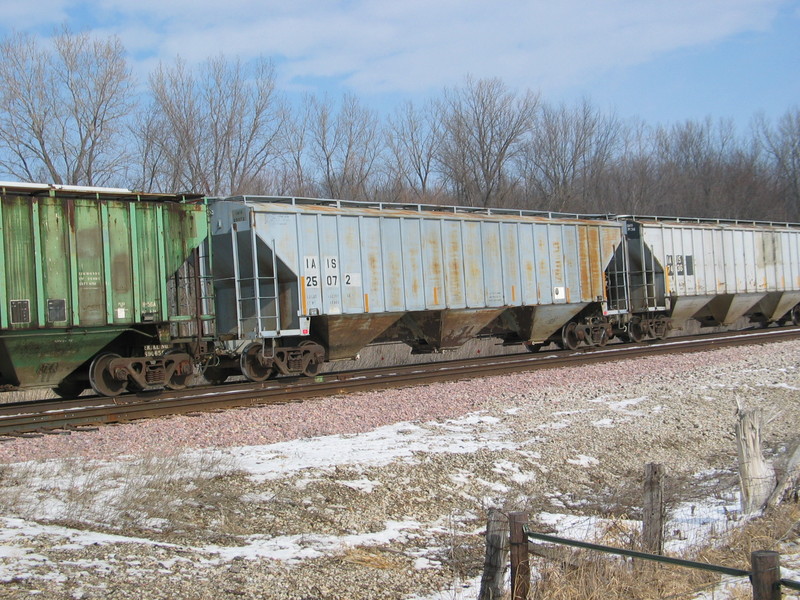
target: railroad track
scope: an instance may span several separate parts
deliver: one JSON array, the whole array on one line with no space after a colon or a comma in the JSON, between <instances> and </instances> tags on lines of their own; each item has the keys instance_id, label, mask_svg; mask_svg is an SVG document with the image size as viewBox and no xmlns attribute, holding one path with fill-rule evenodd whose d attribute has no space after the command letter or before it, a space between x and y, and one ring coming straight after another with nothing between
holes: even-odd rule
<instances>
[{"instance_id":1,"label":"railroad track","mask_svg":"<svg viewBox=\"0 0 800 600\"><path fill-rule=\"evenodd\" d=\"M144 392L112 398L102 397L82 397L71 400L49 400L0 404L0 436L0 440L22 435L62 434L104 424L129 422L141 419L268 404L280 404L361 391L401 387L489 376L538 369L548 369L671 353L694 352L729 346L769 343L800 338L800 327L785 327L676 338L642 344L614 344L599 348L587 348L572 352L565 351L515 354L333 373L326 373L313 378L286 378L259 383L245 383L222 386L196 387L179 392Z\"/></svg>"}]
</instances>

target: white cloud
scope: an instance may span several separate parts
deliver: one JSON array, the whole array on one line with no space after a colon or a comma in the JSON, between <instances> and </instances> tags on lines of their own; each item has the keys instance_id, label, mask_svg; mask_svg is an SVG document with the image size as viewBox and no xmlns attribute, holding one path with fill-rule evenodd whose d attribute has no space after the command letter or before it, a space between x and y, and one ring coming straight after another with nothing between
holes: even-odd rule
<instances>
[{"instance_id":1,"label":"white cloud","mask_svg":"<svg viewBox=\"0 0 800 600\"><path fill-rule=\"evenodd\" d=\"M694 46L713 44L738 33L767 29L786 0L612 0L565 0L559 3L548 0L406 0L400 3L359 0L332 2L321 0L293 3L247 0L212 1L204 0L138 0L102 0L93 4L92 22L119 35L137 60L149 51L152 58L170 61L178 54L193 62L221 52L246 59L261 54L279 59L279 76L284 87L299 86L317 78L338 81L356 93L397 92L424 92L459 83L467 72L477 77L497 76L513 87L549 90L579 84L612 69L639 64L663 53ZM55 22L79 5L68 0L48 0L47 12L32 3L27 9ZM25 19L22 7L12 11L11 23ZM79 29L80 16L75 13L73 29Z\"/></svg>"},{"instance_id":2,"label":"white cloud","mask_svg":"<svg viewBox=\"0 0 800 600\"><path fill-rule=\"evenodd\" d=\"M68 4L67 0L42 0L35 2L25 2L18 0L0 0L0 14L2 14L2 28L8 31L27 31L44 27L48 34L53 26L63 22L70 16L67 10Z\"/></svg>"}]
</instances>

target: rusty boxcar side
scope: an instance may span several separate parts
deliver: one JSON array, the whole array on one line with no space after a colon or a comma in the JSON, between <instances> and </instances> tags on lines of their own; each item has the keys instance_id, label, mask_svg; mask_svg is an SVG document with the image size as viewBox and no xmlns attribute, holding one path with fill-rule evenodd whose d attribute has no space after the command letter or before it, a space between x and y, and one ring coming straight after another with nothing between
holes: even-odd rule
<instances>
[{"instance_id":1,"label":"rusty boxcar side","mask_svg":"<svg viewBox=\"0 0 800 600\"><path fill-rule=\"evenodd\" d=\"M203 203L186 203L187 197L168 195L146 195L118 189L9 183L0 183L0 386L7 389L49 386L71 395L97 381L109 391L124 391L122 376L126 369L148 368L143 361L111 364L115 356L123 360L144 352L145 347L173 347L175 343L196 344L203 338L202 326L198 334L198 306L192 278L201 275L187 261L207 237L207 214ZM110 355L104 366L113 368L119 379L90 368L94 358L103 352ZM146 374L138 374L140 384L149 384ZM150 373L150 381L159 384L158 376Z\"/></svg>"},{"instance_id":2,"label":"rusty boxcar side","mask_svg":"<svg viewBox=\"0 0 800 600\"><path fill-rule=\"evenodd\" d=\"M604 318L608 313L606 269L622 239L623 224L612 220L517 211L364 203L307 199L244 196L211 201L211 218L219 333L233 353L243 353L242 370L253 379L300 370L312 375L323 352L327 359L350 358L371 342L393 340L407 342L415 353L452 349L481 334L495 335L509 341L536 345L559 335L565 325L581 316L597 319L596 335L605 340L611 331Z\"/></svg>"}]
</instances>

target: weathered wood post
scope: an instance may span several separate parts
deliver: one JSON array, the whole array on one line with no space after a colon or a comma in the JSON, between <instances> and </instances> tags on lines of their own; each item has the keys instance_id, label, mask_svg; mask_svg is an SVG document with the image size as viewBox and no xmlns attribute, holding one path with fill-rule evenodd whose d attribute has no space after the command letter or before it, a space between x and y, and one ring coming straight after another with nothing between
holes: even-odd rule
<instances>
[{"instance_id":1,"label":"weathered wood post","mask_svg":"<svg viewBox=\"0 0 800 600\"><path fill-rule=\"evenodd\" d=\"M743 410L739 409L738 414L739 418L736 425L736 432L743 513L748 514L758 511L764 506L776 485L775 473L771 465L764 459L761 448L761 435L762 413L759 409Z\"/></svg>"},{"instance_id":2,"label":"weathered wood post","mask_svg":"<svg viewBox=\"0 0 800 600\"><path fill-rule=\"evenodd\" d=\"M779 553L772 551L756 551L751 553L751 563L753 595L753 600L781 600L780 571L780 564Z\"/></svg>"},{"instance_id":3,"label":"weathered wood post","mask_svg":"<svg viewBox=\"0 0 800 600\"><path fill-rule=\"evenodd\" d=\"M486 544L484 568L478 600L498 600L504 596L504 578L508 560L508 550L509 530L506 517L502 512L496 509L490 509L488 519L486 535Z\"/></svg>"},{"instance_id":4,"label":"weathered wood post","mask_svg":"<svg viewBox=\"0 0 800 600\"><path fill-rule=\"evenodd\" d=\"M800 476L800 440L794 446L793 450L788 455L790 457L786 465L785 472L778 481L774 490L767 501L767 508L773 508L781 502L782 498Z\"/></svg>"},{"instance_id":5,"label":"weathered wood post","mask_svg":"<svg viewBox=\"0 0 800 600\"><path fill-rule=\"evenodd\" d=\"M527 600L530 592L530 566L528 548L528 540L523 529L528 520L528 514L524 512L512 512L508 514L510 534L511 576L511 600Z\"/></svg>"},{"instance_id":6,"label":"weathered wood post","mask_svg":"<svg viewBox=\"0 0 800 600\"><path fill-rule=\"evenodd\" d=\"M665 511L663 499L664 471L663 465L649 462L645 467L642 536L643 551L655 554L663 554L664 546L664 533Z\"/></svg>"}]
</instances>

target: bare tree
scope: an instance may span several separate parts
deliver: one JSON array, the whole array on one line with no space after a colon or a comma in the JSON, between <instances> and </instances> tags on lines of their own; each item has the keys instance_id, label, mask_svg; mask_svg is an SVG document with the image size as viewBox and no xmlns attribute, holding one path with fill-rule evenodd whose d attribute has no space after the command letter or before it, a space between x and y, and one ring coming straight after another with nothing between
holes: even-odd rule
<instances>
[{"instance_id":1,"label":"bare tree","mask_svg":"<svg viewBox=\"0 0 800 600\"><path fill-rule=\"evenodd\" d=\"M123 46L117 38L95 39L84 33L74 34L64 28L54 39L52 49L42 49L36 39L28 35L16 34L0 43L0 75L4 83L0 98L0 165L12 176L29 181L48 181L59 184L84 185L107 185L117 181L125 165L125 120L132 110L131 93L133 82Z\"/></svg>"},{"instance_id":2,"label":"bare tree","mask_svg":"<svg viewBox=\"0 0 800 600\"><path fill-rule=\"evenodd\" d=\"M346 95L338 110L329 99L308 98L310 117L309 128L309 154L311 162L319 175L321 191L325 196L366 201L370 196L370 179L375 173L375 166L382 149L377 118L374 112L362 106L354 95Z\"/></svg>"},{"instance_id":3,"label":"bare tree","mask_svg":"<svg viewBox=\"0 0 800 600\"><path fill-rule=\"evenodd\" d=\"M654 149L654 140L651 129L642 121L636 120L619 126L619 148L615 157L606 166L603 173L597 179L595 185L600 211L621 214L645 214L655 212L654 207L662 204L662 186L657 174L658 166Z\"/></svg>"},{"instance_id":4,"label":"bare tree","mask_svg":"<svg viewBox=\"0 0 800 600\"><path fill-rule=\"evenodd\" d=\"M714 121L709 117L701 121L690 120L676 124L669 128L659 127L655 133L657 145L656 149L659 165L659 175L668 187L664 212L692 216L704 216L725 214L728 200L723 193L726 164L730 156L738 149L734 125L729 121Z\"/></svg>"},{"instance_id":5,"label":"bare tree","mask_svg":"<svg viewBox=\"0 0 800 600\"><path fill-rule=\"evenodd\" d=\"M517 178L511 170L513 160L522 147L522 143L533 128L538 96L529 91L520 96L510 90L498 79L474 80L468 77L463 87L445 91L443 99L437 105L442 131L442 141L439 147L438 164L443 176L452 188L459 203L482 206L502 205L515 189Z\"/></svg>"},{"instance_id":6,"label":"bare tree","mask_svg":"<svg viewBox=\"0 0 800 600\"><path fill-rule=\"evenodd\" d=\"M390 179L400 191L396 195L409 197L417 201L429 202L435 199L439 192L434 170L436 156L439 150L439 143L441 134L440 125L435 118L431 107L425 110L419 110L409 101L398 108L393 116L389 118L385 133L388 150L387 160ZM401 191L411 192L406 194Z\"/></svg>"},{"instance_id":7,"label":"bare tree","mask_svg":"<svg viewBox=\"0 0 800 600\"><path fill-rule=\"evenodd\" d=\"M205 62L194 74L181 58L171 67L160 66L150 77L152 105L144 109L153 113L148 117L140 117L139 122L152 125L139 131L143 137L139 142L140 158L150 176L149 180L162 189L193 189L214 195L253 192L257 181L282 152L279 144L286 120L286 110L276 99L274 69L270 62L260 59L246 67L238 60L230 61L221 55Z\"/></svg>"},{"instance_id":8,"label":"bare tree","mask_svg":"<svg viewBox=\"0 0 800 600\"><path fill-rule=\"evenodd\" d=\"M589 100L584 100L575 107L542 105L538 113L536 131L520 156L520 168L524 175L527 187L545 209L561 211L566 210L597 212L605 208L598 206L598 184L615 159L620 138L619 124L614 116L607 117L590 105Z\"/></svg>"},{"instance_id":9,"label":"bare tree","mask_svg":"<svg viewBox=\"0 0 800 600\"><path fill-rule=\"evenodd\" d=\"M169 163L166 145L163 140L163 132L168 125L162 114L152 110L139 110L134 116L131 126L133 143L133 153L136 158L131 166L131 176L134 182L134 188L146 191L174 191L178 189L165 182L177 181L179 177L177 173L173 173L167 176L164 171Z\"/></svg>"},{"instance_id":10,"label":"bare tree","mask_svg":"<svg viewBox=\"0 0 800 600\"><path fill-rule=\"evenodd\" d=\"M313 178L313 169L309 169L307 155L310 135L309 131L311 118L311 99L307 97L300 105L298 114L287 120L281 145L284 151L275 172L273 183L276 193L301 197L317 195L318 188Z\"/></svg>"},{"instance_id":11,"label":"bare tree","mask_svg":"<svg viewBox=\"0 0 800 600\"><path fill-rule=\"evenodd\" d=\"M771 161L774 174L784 201L784 218L796 221L800 220L800 108L793 108L786 112L778 121L774 129L762 114L756 118L756 135L761 146L767 153Z\"/></svg>"}]
</instances>

